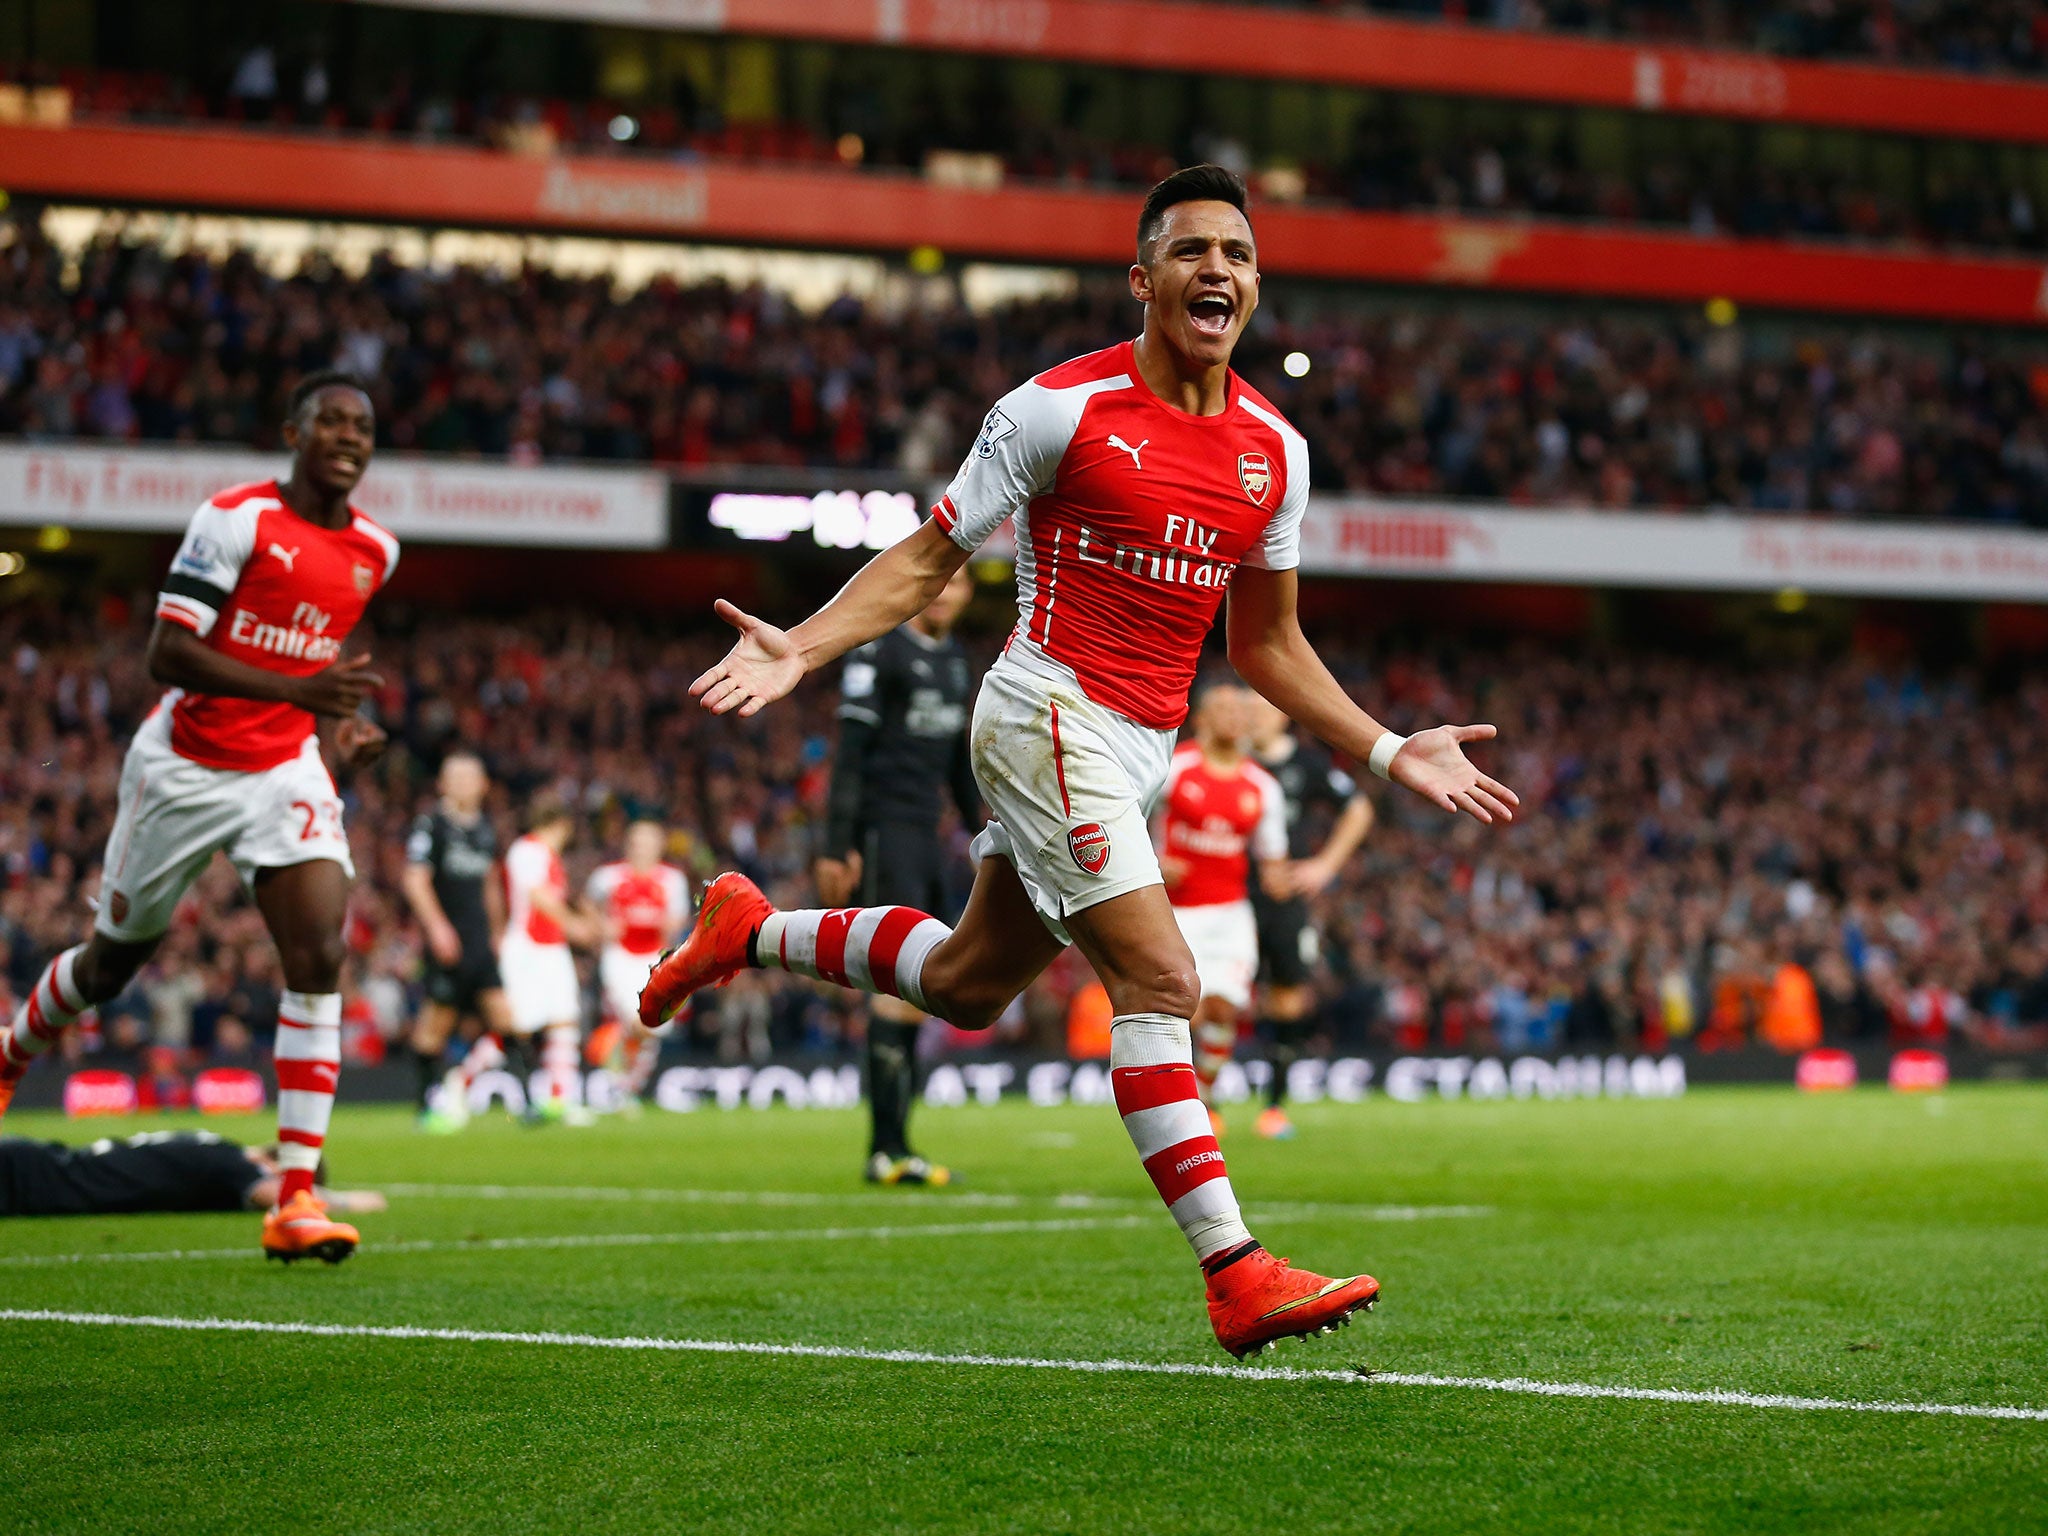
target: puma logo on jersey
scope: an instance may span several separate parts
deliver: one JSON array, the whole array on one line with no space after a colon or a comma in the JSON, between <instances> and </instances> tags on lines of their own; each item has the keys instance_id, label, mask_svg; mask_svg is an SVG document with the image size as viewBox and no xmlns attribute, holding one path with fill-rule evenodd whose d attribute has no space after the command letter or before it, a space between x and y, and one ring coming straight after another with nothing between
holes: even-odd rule
<instances>
[{"instance_id":1,"label":"puma logo on jersey","mask_svg":"<svg viewBox=\"0 0 2048 1536\"><path fill-rule=\"evenodd\" d=\"M288 550L276 542L271 542L268 546L267 553L279 560L286 568L288 572L292 572L299 547L293 547Z\"/></svg>"},{"instance_id":2,"label":"puma logo on jersey","mask_svg":"<svg viewBox=\"0 0 2048 1536\"><path fill-rule=\"evenodd\" d=\"M1134 466L1142 471L1140 453L1149 443L1149 439L1142 440L1136 447L1129 444L1118 434L1111 434L1106 441L1108 445L1129 454L1133 458Z\"/></svg>"}]
</instances>

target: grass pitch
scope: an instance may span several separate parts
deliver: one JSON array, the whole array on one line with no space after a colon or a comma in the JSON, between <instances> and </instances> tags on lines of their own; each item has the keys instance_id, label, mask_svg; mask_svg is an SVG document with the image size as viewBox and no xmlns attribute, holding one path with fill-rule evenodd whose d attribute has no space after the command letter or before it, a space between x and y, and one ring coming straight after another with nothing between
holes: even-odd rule
<instances>
[{"instance_id":1,"label":"grass pitch","mask_svg":"<svg viewBox=\"0 0 2048 1536\"><path fill-rule=\"evenodd\" d=\"M0 1531L1160 1531L2015 1532L2048 1530L2048 1421L1583 1397L1377 1380L1054 1370L999 1364L608 1348L568 1342L190 1331L14 1319L0 1323L0 1419L8 1429ZM1309 1266L1379 1275L1382 1307L1339 1336L1267 1356L1261 1365L1889 1403L2048 1407L2048 1095L1976 1086L1931 1099L1720 1089L1673 1101L1309 1106L1293 1144L1259 1143L1243 1111L1225 1149L1255 1232ZM853 1112L700 1113L532 1133L496 1119L452 1140L422 1138L398 1110L343 1107L330 1142L340 1183L391 1188L392 1211L363 1221L366 1249L340 1269L261 1263L253 1216L13 1221L0 1226L0 1307L98 1314L814 1346L1043 1360L1231 1365L1208 1334L1195 1268L1106 1107L924 1110L914 1130L966 1180L938 1194L867 1190L857 1179L865 1123ZM107 1129L20 1113L7 1131L80 1139ZM269 1135L262 1120L218 1128L252 1141Z\"/></svg>"}]
</instances>

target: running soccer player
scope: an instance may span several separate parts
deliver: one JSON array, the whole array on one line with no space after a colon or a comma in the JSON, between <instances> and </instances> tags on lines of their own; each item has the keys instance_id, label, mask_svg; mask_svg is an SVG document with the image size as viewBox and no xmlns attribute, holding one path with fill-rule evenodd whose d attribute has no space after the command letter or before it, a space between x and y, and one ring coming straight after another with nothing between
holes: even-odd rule
<instances>
[{"instance_id":1,"label":"running soccer player","mask_svg":"<svg viewBox=\"0 0 2048 1536\"><path fill-rule=\"evenodd\" d=\"M1173 753L1162 795L1160 868L1174 916L1193 956L1201 998L1192 1021L1195 1077L1215 1135L1224 1128L1213 1094L1218 1073L1233 1053L1242 1020L1250 1008L1259 957L1256 925L1248 889L1255 871L1261 881L1282 879L1286 844L1279 786L1245 752L1251 724L1249 690L1220 684L1204 691L1194 714L1195 738Z\"/></svg>"},{"instance_id":2,"label":"running soccer player","mask_svg":"<svg viewBox=\"0 0 2048 1536\"><path fill-rule=\"evenodd\" d=\"M454 752L444 759L438 777L439 805L417 818L409 834L402 890L424 933L428 949L424 978L426 1001L409 1040L418 1073L418 1104L422 1126L437 1133L460 1129L469 1117L462 1083L448 1083L437 1107L431 1107L432 1089L444 1076L443 1059L448 1039L463 1016L474 1017L485 1031L502 1035L510 1032L510 1014L494 952L505 922L503 890L491 876L497 850L496 833L483 809L490 781L481 759L470 752Z\"/></svg>"},{"instance_id":3,"label":"running soccer player","mask_svg":"<svg viewBox=\"0 0 2048 1536\"><path fill-rule=\"evenodd\" d=\"M587 881L586 896L603 939L599 960L600 995L622 1034L621 1101L636 1108L657 1067L661 1040L672 1031L674 1020L650 1032L639 1021L638 996L661 952L677 938L689 916L689 885L682 871L663 861L667 832L659 822L640 819L626 829L623 859L601 865Z\"/></svg>"},{"instance_id":4,"label":"running soccer player","mask_svg":"<svg viewBox=\"0 0 2048 1536\"><path fill-rule=\"evenodd\" d=\"M528 830L508 847L504 862L508 916L499 951L499 969L510 1003L512 1036L505 1042L522 1057L522 1080L530 1084L532 1042L539 1034L546 1095L537 1108L541 1116L581 1126L590 1123L590 1113L574 1101L582 1016L581 991L570 946L595 943L595 925L569 904L567 877L561 859L575 832L575 820L566 803L553 793L542 793L529 806Z\"/></svg>"},{"instance_id":5,"label":"running soccer player","mask_svg":"<svg viewBox=\"0 0 2048 1536\"><path fill-rule=\"evenodd\" d=\"M1259 1134L1270 1139L1287 1139L1295 1133L1284 1107L1288 1076L1314 1026L1315 992L1310 980L1321 950L1307 901L1327 888L1373 828L1374 814L1370 800L1319 744L1297 738L1284 714L1265 699L1253 698L1251 753L1280 786L1290 859L1277 882L1254 882L1252 893L1262 971L1260 1036L1268 1043L1268 1104L1255 1123ZM1321 848L1311 851L1306 811L1313 805L1335 812L1334 820Z\"/></svg>"},{"instance_id":6,"label":"running soccer player","mask_svg":"<svg viewBox=\"0 0 2048 1536\"><path fill-rule=\"evenodd\" d=\"M353 869L336 785L321 755L320 725L329 721L336 760L359 767L382 753L385 733L356 710L383 685L365 653L343 657L344 642L399 560L398 540L349 504L374 449L375 420L362 386L338 372L307 376L291 394L282 433L293 454L288 478L225 490L197 509L164 582L146 652L150 675L170 689L135 734L125 760L93 937L52 960L0 1040L0 1114L26 1068L85 1010L118 995L157 947L183 894L218 851L225 851L250 890L280 953L285 982L276 1041L282 1179L278 1202L264 1217L264 1252L287 1261L310 1254L338 1263L359 1245L356 1228L330 1219L312 1187L338 1084L344 911Z\"/></svg>"},{"instance_id":7,"label":"running soccer player","mask_svg":"<svg viewBox=\"0 0 2048 1536\"><path fill-rule=\"evenodd\" d=\"M857 898L863 907L902 906L950 914L938 831L941 802L949 794L964 824L979 831L981 800L969 757L966 726L974 679L965 653L950 632L974 593L972 579L961 569L924 610L898 629L851 652L843 669L839 735L824 841L813 871L821 899L834 905ZM951 1173L910 1150L906 1125L915 1094L915 1046L924 1011L894 996L876 995L871 1002L866 1041L871 1135L865 1178L877 1184L945 1185Z\"/></svg>"},{"instance_id":8,"label":"running soccer player","mask_svg":"<svg viewBox=\"0 0 2048 1536\"><path fill-rule=\"evenodd\" d=\"M1002 398L929 522L871 561L823 609L787 633L721 600L717 611L741 633L731 651L691 686L707 709L749 716L788 694L808 671L895 627L926 606L1001 522L1015 518L1020 618L1005 653L984 679L971 723L972 764L993 819L980 835L977 880L957 929L913 908L778 912L744 876L723 874L708 887L690 938L658 966L641 1000L643 1020L659 1023L688 995L755 964L900 997L964 1028L988 1025L1071 941L1081 947L1112 999L1112 1084L1127 1131L1205 1274L1210 1320L1222 1347L1242 1359L1280 1338L1329 1331L1377 1297L1374 1278L1310 1275L1269 1254L1247 1231L1195 1086L1189 1025L1200 998L1192 959L1168 903L1146 818L1163 784L1203 641L1227 590L1229 656L1241 678L1319 736L1447 812L1505 822L1517 798L1466 760L1462 745L1494 736L1491 725L1437 726L1404 739L1363 714L1315 655L1296 619L1299 529L1308 491L1307 444L1228 364L1258 297L1259 273L1243 183L1220 167L1178 171L1151 191L1141 209L1130 289L1145 311L1140 337L1047 371Z\"/></svg>"}]
</instances>

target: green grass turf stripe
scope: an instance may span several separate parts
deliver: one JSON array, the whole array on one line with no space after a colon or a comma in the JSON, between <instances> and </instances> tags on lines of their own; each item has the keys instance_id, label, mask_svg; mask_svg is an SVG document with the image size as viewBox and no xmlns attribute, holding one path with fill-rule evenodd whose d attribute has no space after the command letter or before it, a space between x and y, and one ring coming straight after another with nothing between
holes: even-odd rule
<instances>
[{"instance_id":1,"label":"green grass turf stripe","mask_svg":"<svg viewBox=\"0 0 2048 1536\"><path fill-rule=\"evenodd\" d=\"M1844 1400L1712 1390L1652 1389L1537 1380L1121 1360L1086 1360L875 1349L840 1346L598 1335L136 1315L0 1308L0 1321L211 1332L541 1346L842 1360L897 1364L1062 1371L1091 1374L1124 1374L1448 1388L1554 1398L1618 1400L1763 1409L1921 1415L2048 1422L2048 1409L2018 1406Z\"/></svg>"},{"instance_id":2,"label":"green grass turf stripe","mask_svg":"<svg viewBox=\"0 0 2048 1536\"><path fill-rule=\"evenodd\" d=\"M379 1256L428 1253L505 1251L529 1249L571 1249L790 1241L887 1240L936 1236L987 1236L1068 1232L1159 1225L1154 1216L1130 1215L1036 1220L1018 1220L799 1229L751 1229L664 1233L595 1234L583 1233L516 1237L402 1241L375 1244L362 1251ZM254 1244L232 1248L43 1254L0 1257L0 1267L32 1267L92 1263L232 1259L251 1257Z\"/></svg>"},{"instance_id":3,"label":"green grass turf stripe","mask_svg":"<svg viewBox=\"0 0 2048 1536\"><path fill-rule=\"evenodd\" d=\"M900 1190L881 1192L754 1191L650 1187L400 1183L381 1183L381 1191L395 1198L415 1198L507 1201L548 1200L747 1205L841 1205L857 1201L883 1202L893 1207L974 1205L1010 1208L1046 1203L1070 1209L1129 1208L1157 1209L1153 1199L1076 1193L1033 1195L957 1191L916 1193ZM1496 1213L1489 1205L1366 1204L1255 1200L1244 1203L1247 1217L1279 1220L1332 1216L1387 1222L1482 1218Z\"/></svg>"}]
</instances>

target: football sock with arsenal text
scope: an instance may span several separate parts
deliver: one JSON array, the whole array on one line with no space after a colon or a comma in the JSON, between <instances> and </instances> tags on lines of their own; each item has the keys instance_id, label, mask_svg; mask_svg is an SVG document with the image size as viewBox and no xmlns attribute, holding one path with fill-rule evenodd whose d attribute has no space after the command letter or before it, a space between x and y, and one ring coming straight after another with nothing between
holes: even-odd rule
<instances>
[{"instance_id":1,"label":"football sock with arsenal text","mask_svg":"<svg viewBox=\"0 0 2048 1536\"><path fill-rule=\"evenodd\" d=\"M1113 1019L1111 1039L1111 1080L1117 1108L1150 1178L1205 1269L1227 1262L1254 1243L1241 1217L1220 1150L1198 1092L1188 1021L1163 1014L1130 1014Z\"/></svg>"}]
</instances>

